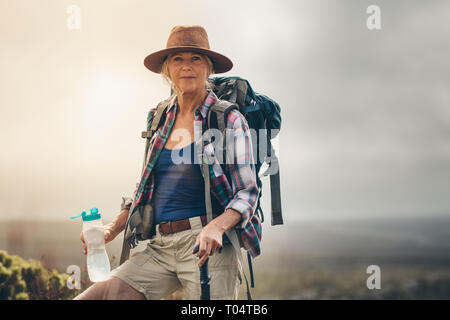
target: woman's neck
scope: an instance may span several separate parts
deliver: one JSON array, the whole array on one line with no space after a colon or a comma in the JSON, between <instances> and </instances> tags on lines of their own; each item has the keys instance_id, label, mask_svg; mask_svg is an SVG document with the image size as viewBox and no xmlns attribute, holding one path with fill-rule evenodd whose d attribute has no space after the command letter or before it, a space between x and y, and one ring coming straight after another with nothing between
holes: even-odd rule
<instances>
[{"instance_id":1,"label":"woman's neck","mask_svg":"<svg viewBox=\"0 0 450 320\"><path fill-rule=\"evenodd\" d=\"M194 112L196 108L200 106L205 99L208 93L205 89L193 92L177 92L177 102L179 109L179 111L178 111L180 115L186 115Z\"/></svg>"}]
</instances>

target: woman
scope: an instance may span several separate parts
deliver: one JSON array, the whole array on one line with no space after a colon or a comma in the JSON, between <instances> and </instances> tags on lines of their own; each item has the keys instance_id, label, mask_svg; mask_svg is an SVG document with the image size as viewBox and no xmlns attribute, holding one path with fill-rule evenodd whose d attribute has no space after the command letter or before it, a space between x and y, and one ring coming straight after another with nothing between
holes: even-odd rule
<instances>
[{"instance_id":1,"label":"woman","mask_svg":"<svg viewBox=\"0 0 450 320\"><path fill-rule=\"evenodd\" d=\"M109 280L95 283L75 299L160 299L182 287L185 299L199 299L201 293L199 267L209 258L211 299L237 299L241 280L241 266L233 246L222 242L225 231L235 227L244 233L255 208L259 193L257 187L249 129L244 117L236 109L228 114L227 125L239 137L234 144L242 144L243 148L235 147L245 154L233 153L233 159L240 159L239 165L230 164L230 182L217 165L211 175L211 188L214 219L207 223L205 213L205 186L195 148L205 128L205 116L208 108L218 100L212 90L207 78L213 73L221 73L232 69L232 63L227 57L210 50L207 32L200 26L176 26L170 33L166 48L147 56L144 63L147 68L162 75L171 84L174 94L166 109L165 120L152 142L141 179L132 198L124 198L119 215L105 227L105 242L110 242L124 229L130 211L140 204L152 201L156 220L156 233L149 242L145 250L134 255L119 267L113 270ZM192 251L195 245L199 245L199 252L193 256ZM191 161L174 161L180 156ZM81 238L86 255L86 247L82 234ZM250 234L243 238L252 240ZM256 245L254 241L248 247Z\"/></svg>"}]
</instances>

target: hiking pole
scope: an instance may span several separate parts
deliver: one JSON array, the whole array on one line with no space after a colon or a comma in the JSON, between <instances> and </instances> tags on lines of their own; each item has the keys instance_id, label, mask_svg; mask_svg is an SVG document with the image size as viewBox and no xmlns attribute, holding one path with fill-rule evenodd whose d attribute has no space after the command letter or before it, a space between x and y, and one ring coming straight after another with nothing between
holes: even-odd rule
<instances>
[{"instance_id":1,"label":"hiking pole","mask_svg":"<svg viewBox=\"0 0 450 320\"><path fill-rule=\"evenodd\" d=\"M210 279L208 275L208 262L209 258L207 258L204 263L200 268L200 277L201 291L201 295L200 300L210 300L210 284L209 286ZM199 245L196 245L193 250L193 254L196 254L199 250Z\"/></svg>"}]
</instances>

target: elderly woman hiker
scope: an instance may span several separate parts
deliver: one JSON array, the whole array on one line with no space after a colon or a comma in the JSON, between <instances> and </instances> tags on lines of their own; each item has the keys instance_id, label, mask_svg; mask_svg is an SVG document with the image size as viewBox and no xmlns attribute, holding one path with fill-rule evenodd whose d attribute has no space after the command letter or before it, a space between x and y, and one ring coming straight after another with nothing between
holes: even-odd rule
<instances>
[{"instance_id":1,"label":"elderly woman hiker","mask_svg":"<svg viewBox=\"0 0 450 320\"><path fill-rule=\"evenodd\" d=\"M144 63L147 68L156 73L160 73L171 85L174 93L168 103L160 126L151 139L140 182L131 198L124 198L120 212L112 222L105 226L105 242L111 242L125 227L130 213L135 208L151 202L154 214L155 231L144 251L133 254L131 258L112 271L109 279L92 285L74 299L161 299L182 287L184 299L199 299L201 294L200 275L199 267L209 258L209 268L211 299L237 299L241 282L242 265L232 244L223 242L225 232L233 228L242 236L241 241L254 241L251 234L245 235L246 225L253 215L259 195L253 162L252 147L248 125L243 115L235 109L227 114L227 128L231 128L236 135L233 159L244 157L246 161L227 164L228 174L222 172L220 165L210 171L211 204L213 219L208 223L206 218L205 197L205 182L196 148L205 144L200 143L206 123L205 118L209 108L219 102L208 80L210 74L228 72L233 65L229 58L210 49L207 33L202 26L176 26L171 31L165 49L152 53L145 58ZM199 244L199 252L193 255L193 248ZM185 161L173 161L182 156ZM86 255L86 246L82 235L82 241Z\"/></svg>"}]
</instances>

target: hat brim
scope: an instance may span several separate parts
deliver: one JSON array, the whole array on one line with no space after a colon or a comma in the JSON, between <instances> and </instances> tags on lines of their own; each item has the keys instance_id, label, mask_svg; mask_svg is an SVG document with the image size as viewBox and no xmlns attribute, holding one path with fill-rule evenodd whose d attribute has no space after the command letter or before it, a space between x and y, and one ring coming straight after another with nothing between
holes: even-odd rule
<instances>
[{"instance_id":1,"label":"hat brim","mask_svg":"<svg viewBox=\"0 0 450 320\"><path fill-rule=\"evenodd\" d=\"M163 63L165 59L169 54L177 52L195 52L203 54L208 56L211 60L213 64L214 69L214 73L223 73L228 71L232 69L233 65L231 60L225 56L214 51L193 46L179 46L165 49L155 52L147 56L144 60L144 65L151 71L156 73L160 73L162 68Z\"/></svg>"}]
</instances>

